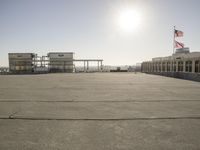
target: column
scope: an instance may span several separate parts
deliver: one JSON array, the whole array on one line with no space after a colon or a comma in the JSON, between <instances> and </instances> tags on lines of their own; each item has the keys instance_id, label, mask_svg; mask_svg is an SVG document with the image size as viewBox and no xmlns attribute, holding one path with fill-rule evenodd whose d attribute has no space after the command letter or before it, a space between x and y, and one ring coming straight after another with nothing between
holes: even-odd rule
<instances>
[{"instance_id":1,"label":"column","mask_svg":"<svg viewBox=\"0 0 200 150\"><path fill-rule=\"evenodd\" d=\"M103 70L102 61L100 61L101 72Z\"/></svg>"},{"instance_id":2,"label":"column","mask_svg":"<svg viewBox=\"0 0 200 150\"><path fill-rule=\"evenodd\" d=\"M160 72L164 71L163 70L163 66L162 68L163 65L163 62L161 60L160 64L160 68L161 68Z\"/></svg>"},{"instance_id":3,"label":"column","mask_svg":"<svg viewBox=\"0 0 200 150\"><path fill-rule=\"evenodd\" d=\"M186 72L186 62L187 61L183 60L183 72Z\"/></svg>"},{"instance_id":4,"label":"column","mask_svg":"<svg viewBox=\"0 0 200 150\"><path fill-rule=\"evenodd\" d=\"M86 69L85 66L86 68L85 63L85 59L84 61L84 72L86 72Z\"/></svg>"},{"instance_id":5,"label":"column","mask_svg":"<svg viewBox=\"0 0 200 150\"><path fill-rule=\"evenodd\" d=\"M42 57L40 57L40 67L42 67Z\"/></svg>"},{"instance_id":6,"label":"column","mask_svg":"<svg viewBox=\"0 0 200 150\"><path fill-rule=\"evenodd\" d=\"M192 63L192 73L195 73L195 60L193 58Z\"/></svg>"},{"instance_id":7,"label":"column","mask_svg":"<svg viewBox=\"0 0 200 150\"><path fill-rule=\"evenodd\" d=\"M176 72L178 72L178 61L174 61L176 62Z\"/></svg>"},{"instance_id":8,"label":"column","mask_svg":"<svg viewBox=\"0 0 200 150\"><path fill-rule=\"evenodd\" d=\"M87 71L89 71L89 61L87 61Z\"/></svg>"},{"instance_id":9,"label":"column","mask_svg":"<svg viewBox=\"0 0 200 150\"><path fill-rule=\"evenodd\" d=\"M99 70L99 61L97 61L98 65L98 72Z\"/></svg>"}]
</instances>

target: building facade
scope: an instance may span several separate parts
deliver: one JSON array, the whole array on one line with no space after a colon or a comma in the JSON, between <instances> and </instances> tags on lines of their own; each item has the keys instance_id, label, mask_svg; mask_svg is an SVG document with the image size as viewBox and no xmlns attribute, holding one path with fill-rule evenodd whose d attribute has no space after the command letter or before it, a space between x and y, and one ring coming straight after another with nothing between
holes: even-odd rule
<instances>
[{"instance_id":1,"label":"building facade","mask_svg":"<svg viewBox=\"0 0 200 150\"><path fill-rule=\"evenodd\" d=\"M65 72L69 73L76 72L76 67L74 62L81 62L84 64L83 69L84 72L91 72L91 70L88 63L95 62L97 63L97 67L96 71L101 72L103 69L103 59L74 59L74 53L72 52L51 52L44 56L38 56L37 54L31 53L10 53L8 54L9 62L9 72L8 70L7 72L5 68L0 68L0 72L1 74L6 72L7 73L15 74L24 73L36 73L34 74L43 73L48 73ZM90 67L93 68L95 67Z\"/></svg>"},{"instance_id":2,"label":"building facade","mask_svg":"<svg viewBox=\"0 0 200 150\"><path fill-rule=\"evenodd\" d=\"M35 70L33 70L34 62L35 54L33 53L10 53L8 54L9 60L9 72L12 73L31 73Z\"/></svg>"},{"instance_id":3,"label":"building facade","mask_svg":"<svg viewBox=\"0 0 200 150\"><path fill-rule=\"evenodd\" d=\"M154 58L150 61L146 61L142 63L141 70L142 72L147 73L161 75L179 78L191 80L200 81L200 52L187 52L183 50L181 53L181 49L179 49L176 53L171 56L165 57L160 57Z\"/></svg>"},{"instance_id":4,"label":"building facade","mask_svg":"<svg viewBox=\"0 0 200 150\"><path fill-rule=\"evenodd\" d=\"M52 72L73 72L74 65L73 64L73 57L74 53L72 52L50 52L52 53L48 53L49 61L49 71Z\"/></svg>"}]
</instances>

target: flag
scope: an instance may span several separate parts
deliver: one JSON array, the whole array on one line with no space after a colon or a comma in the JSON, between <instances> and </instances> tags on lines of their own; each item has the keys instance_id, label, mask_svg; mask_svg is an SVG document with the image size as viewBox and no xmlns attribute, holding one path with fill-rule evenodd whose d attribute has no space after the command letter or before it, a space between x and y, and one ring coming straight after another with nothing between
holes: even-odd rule
<instances>
[{"instance_id":1,"label":"flag","mask_svg":"<svg viewBox=\"0 0 200 150\"><path fill-rule=\"evenodd\" d=\"M174 30L174 33L175 37L183 37L183 33L184 34L182 31L178 30Z\"/></svg>"},{"instance_id":2,"label":"flag","mask_svg":"<svg viewBox=\"0 0 200 150\"><path fill-rule=\"evenodd\" d=\"M184 44L179 42L175 41L175 43L174 47L177 48L184 48Z\"/></svg>"}]
</instances>

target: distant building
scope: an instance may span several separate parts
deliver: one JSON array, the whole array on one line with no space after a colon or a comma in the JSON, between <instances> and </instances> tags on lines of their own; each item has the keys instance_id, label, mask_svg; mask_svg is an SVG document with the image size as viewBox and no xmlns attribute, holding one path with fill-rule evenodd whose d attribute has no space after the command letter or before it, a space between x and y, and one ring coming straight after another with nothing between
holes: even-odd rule
<instances>
[{"instance_id":1,"label":"distant building","mask_svg":"<svg viewBox=\"0 0 200 150\"><path fill-rule=\"evenodd\" d=\"M173 56L161 57L154 58L150 61L147 61L143 62L141 68L142 72L154 74L167 76L191 80L200 81L200 52L189 52L189 48L184 48L182 49L177 49L175 54L171 55Z\"/></svg>"},{"instance_id":2,"label":"distant building","mask_svg":"<svg viewBox=\"0 0 200 150\"><path fill-rule=\"evenodd\" d=\"M9 60L9 72L12 73L32 73L33 71L33 66L35 55L34 53L10 53L8 54Z\"/></svg>"},{"instance_id":3,"label":"distant building","mask_svg":"<svg viewBox=\"0 0 200 150\"><path fill-rule=\"evenodd\" d=\"M50 52L49 54L48 52L49 62L49 71L52 72L73 72L73 54L75 53L71 52Z\"/></svg>"},{"instance_id":4,"label":"distant building","mask_svg":"<svg viewBox=\"0 0 200 150\"><path fill-rule=\"evenodd\" d=\"M97 67L96 71L101 72L103 69L102 59L74 59L74 53L72 52L51 52L46 55L48 56L38 56L37 54L31 53L10 53L8 54L9 60L9 73L14 74L38 73L61 72L66 72L70 73L75 72L76 68L75 67L74 62L82 62L83 64L83 72L90 72L92 67L90 69L89 63L92 62L97 62ZM0 72L5 72L5 68L2 68L1 70L0 68Z\"/></svg>"}]
</instances>

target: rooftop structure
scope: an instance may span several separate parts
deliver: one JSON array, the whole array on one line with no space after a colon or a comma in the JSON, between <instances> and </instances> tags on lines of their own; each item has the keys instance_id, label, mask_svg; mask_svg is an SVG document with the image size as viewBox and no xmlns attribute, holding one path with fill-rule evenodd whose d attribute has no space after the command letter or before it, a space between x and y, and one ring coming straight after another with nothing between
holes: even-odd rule
<instances>
[{"instance_id":1,"label":"rooftop structure","mask_svg":"<svg viewBox=\"0 0 200 150\"><path fill-rule=\"evenodd\" d=\"M35 54L33 53L10 53L8 54L9 60L9 69L10 73L32 73L33 71L34 62Z\"/></svg>"},{"instance_id":2,"label":"rooftop structure","mask_svg":"<svg viewBox=\"0 0 200 150\"><path fill-rule=\"evenodd\" d=\"M188 47L186 47L182 48L176 49L176 53L190 53L190 51Z\"/></svg>"},{"instance_id":3,"label":"rooftop structure","mask_svg":"<svg viewBox=\"0 0 200 150\"><path fill-rule=\"evenodd\" d=\"M49 68L50 72L71 72L72 74L74 66L73 65L73 57L74 53L72 52L51 52L47 55L49 58Z\"/></svg>"},{"instance_id":4,"label":"rooftop structure","mask_svg":"<svg viewBox=\"0 0 200 150\"><path fill-rule=\"evenodd\" d=\"M31 53L9 53L9 69L10 73L16 74L23 73L21 74L28 73L40 73L59 72L67 72L69 73L76 72L76 67L74 63L75 62L83 62L83 71L86 72L90 72L89 62L97 62L97 70L95 71L102 71L103 67L102 62L104 61L101 59L74 59L74 53L72 52L51 52L46 55L48 56L38 56L37 54Z\"/></svg>"}]
</instances>

